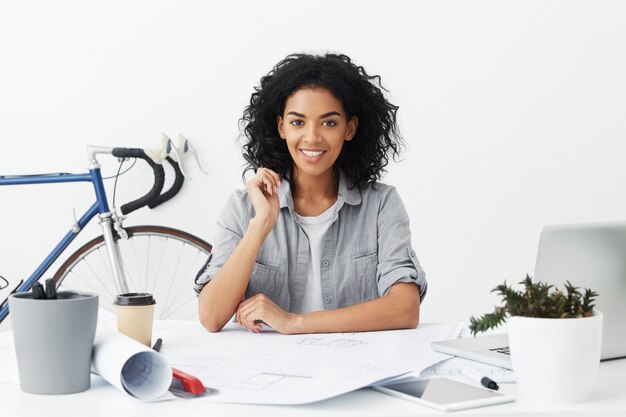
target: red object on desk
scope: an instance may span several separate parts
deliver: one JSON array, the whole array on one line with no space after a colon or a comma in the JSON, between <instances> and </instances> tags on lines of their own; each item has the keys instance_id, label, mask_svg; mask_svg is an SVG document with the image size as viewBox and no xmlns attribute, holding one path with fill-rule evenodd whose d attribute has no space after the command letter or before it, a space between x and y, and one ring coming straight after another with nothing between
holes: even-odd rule
<instances>
[{"instance_id":1,"label":"red object on desk","mask_svg":"<svg viewBox=\"0 0 626 417\"><path fill-rule=\"evenodd\" d=\"M173 376L176 379L180 380L184 389L188 392L195 395L206 394L206 389L202 382L196 377L192 375L186 373L176 368L172 368Z\"/></svg>"}]
</instances>

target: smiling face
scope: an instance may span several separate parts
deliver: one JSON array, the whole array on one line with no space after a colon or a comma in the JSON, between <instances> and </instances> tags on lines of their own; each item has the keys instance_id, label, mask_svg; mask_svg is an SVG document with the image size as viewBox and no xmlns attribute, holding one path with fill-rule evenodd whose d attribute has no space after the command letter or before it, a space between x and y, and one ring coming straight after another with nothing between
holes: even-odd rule
<instances>
[{"instance_id":1,"label":"smiling face","mask_svg":"<svg viewBox=\"0 0 626 417\"><path fill-rule=\"evenodd\" d=\"M278 129L280 137L285 140L294 163L294 177L299 178L306 176L332 178L332 169L342 149L345 141L350 141L354 137L358 124L357 118L353 117L348 121L342 104L331 92L324 88L302 88L291 95L286 101L284 114L278 117Z\"/></svg>"}]
</instances>

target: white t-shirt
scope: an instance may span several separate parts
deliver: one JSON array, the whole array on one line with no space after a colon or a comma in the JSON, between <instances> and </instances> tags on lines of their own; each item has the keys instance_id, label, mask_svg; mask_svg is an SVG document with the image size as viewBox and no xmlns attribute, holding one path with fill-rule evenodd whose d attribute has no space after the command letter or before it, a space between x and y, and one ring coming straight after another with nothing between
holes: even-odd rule
<instances>
[{"instance_id":1,"label":"white t-shirt","mask_svg":"<svg viewBox=\"0 0 626 417\"><path fill-rule=\"evenodd\" d=\"M321 265L321 256L323 237L331 224L336 210L336 201L333 205L320 215L312 217L306 217L298 215L299 221L308 238L310 247L310 254L304 298L301 312L324 311L324 306L322 296L320 271Z\"/></svg>"}]
</instances>

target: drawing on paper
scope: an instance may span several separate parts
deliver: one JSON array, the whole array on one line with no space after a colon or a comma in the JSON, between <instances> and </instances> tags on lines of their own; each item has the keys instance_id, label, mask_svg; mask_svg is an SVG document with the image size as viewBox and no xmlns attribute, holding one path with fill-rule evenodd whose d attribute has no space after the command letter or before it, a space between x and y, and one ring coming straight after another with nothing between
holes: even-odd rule
<instances>
[{"instance_id":1,"label":"drawing on paper","mask_svg":"<svg viewBox=\"0 0 626 417\"><path fill-rule=\"evenodd\" d=\"M333 339L326 338L320 337L305 337L296 342L299 346L307 346L305 345L314 346L343 347L348 347L359 346L367 343L366 342L359 340L347 338Z\"/></svg>"}]
</instances>

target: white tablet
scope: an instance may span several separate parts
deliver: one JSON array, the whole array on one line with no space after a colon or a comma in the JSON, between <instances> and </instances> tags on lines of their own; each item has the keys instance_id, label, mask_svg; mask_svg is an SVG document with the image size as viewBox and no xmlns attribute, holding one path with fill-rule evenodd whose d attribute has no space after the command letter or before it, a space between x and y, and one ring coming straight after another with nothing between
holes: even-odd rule
<instances>
[{"instance_id":1,"label":"white tablet","mask_svg":"<svg viewBox=\"0 0 626 417\"><path fill-rule=\"evenodd\" d=\"M478 386L468 384L447 378L440 377L427 380L421 380L414 378L408 378L401 381L383 386L374 386L373 388L381 392L437 409L445 411L452 411L510 402L514 401L514 397Z\"/></svg>"}]
</instances>

